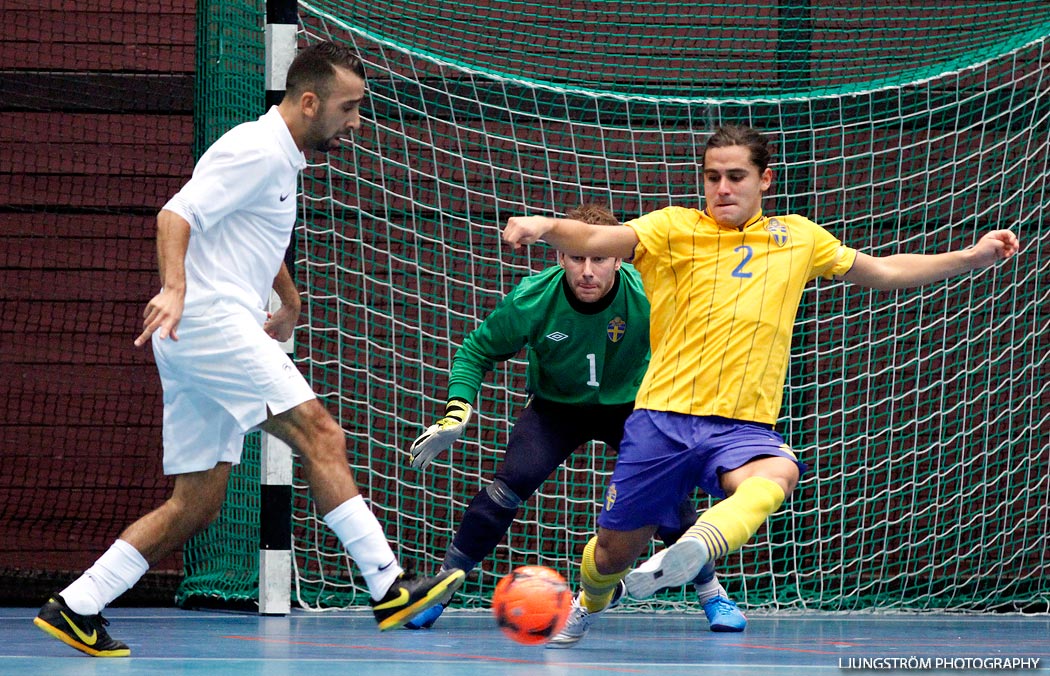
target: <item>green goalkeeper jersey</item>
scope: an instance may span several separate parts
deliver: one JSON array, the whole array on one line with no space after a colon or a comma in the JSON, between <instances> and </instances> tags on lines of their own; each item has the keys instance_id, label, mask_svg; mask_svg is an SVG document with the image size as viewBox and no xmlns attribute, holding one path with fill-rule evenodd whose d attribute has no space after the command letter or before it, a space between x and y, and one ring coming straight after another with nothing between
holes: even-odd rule
<instances>
[{"instance_id":1,"label":"green goalkeeper jersey","mask_svg":"<svg viewBox=\"0 0 1050 676\"><path fill-rule=\"evenodd\" d=\"M596 303L584 303L577 299L565 281L564 269L553 267L523 280L506 296L484 322L469 334L455 354L449 380L449 396L473 402L486 374L496 363L510 358L528 346L527 389L532 396L551 402L578 405L613 405L633 402L649 361L649 307L638 272L628 264L623 264L609 293Z\"/></svg>"}]
</instances>

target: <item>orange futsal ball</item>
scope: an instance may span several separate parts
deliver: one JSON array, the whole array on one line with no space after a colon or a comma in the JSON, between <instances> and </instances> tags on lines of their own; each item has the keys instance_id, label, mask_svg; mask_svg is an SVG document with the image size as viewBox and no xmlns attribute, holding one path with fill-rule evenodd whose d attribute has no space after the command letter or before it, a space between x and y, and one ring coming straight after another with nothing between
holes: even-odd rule
<instances>
[{"instance_id":1,"label":"orange futsal ball","mask_svg":"<svg viewBox=\"0 0 1050 676\"><path fill-rule=\"evenodd\" d=\"M514 641L527 645L536 645L545 643L565 626L571 608L573 596L564 578L555 570L542 566L523 566L516 569L501 579L497 585L492 598L493 613L501 630Z\"/></svg>"}]
</instances>

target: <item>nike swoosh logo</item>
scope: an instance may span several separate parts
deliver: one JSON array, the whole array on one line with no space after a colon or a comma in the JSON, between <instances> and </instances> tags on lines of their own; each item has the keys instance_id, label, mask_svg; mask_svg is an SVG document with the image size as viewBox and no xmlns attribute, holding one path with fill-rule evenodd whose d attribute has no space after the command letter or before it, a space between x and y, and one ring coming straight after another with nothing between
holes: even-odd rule
<instances>
[{"instance_id":1,"label":"nike swoosh logo","mask_svg":"<svg viewBox=\"0 0 1050 676\"><path fill-rule=\"evenodd\" d=\"M291 193L280 196L280 198L279 198L281 202L285 201L290 195L290 194Z\"/></svg>"},{"instance_id":2,"label":"nike swoosh logo","mask_svg":"<svg viewBox=\"0 0 1050 676\"><path fill-rule=\"evenodd\" d=\"M405 605L409 599L410 595L407 589L400 587L398 598L392 600L374 607L375 610L383 610L389 608L393 608Z\"/></svg>"},{"instance_id":3,"label":"nike swoosh logo","mask_svg":"<svg viewBox=\"0 0 1050 676\"><path fill-rule=\"evenodd\" d=\"M396 561L397 560L393 560L378 568L378 571L382 572L391 567Z\"/></svg>"},{"instance_id":4,"label":"nike swoosh logo","mask_svg":"<svg viewBox=\"0 0 1050 676\"><path fill-rule=\"evenodd\" d=\"M75 634L88 646L93 646L97 641L97 631L93 630L90 635L85 634L62 610L60 614L67 623L72 629Z\"/></svg>"}]
</instances>

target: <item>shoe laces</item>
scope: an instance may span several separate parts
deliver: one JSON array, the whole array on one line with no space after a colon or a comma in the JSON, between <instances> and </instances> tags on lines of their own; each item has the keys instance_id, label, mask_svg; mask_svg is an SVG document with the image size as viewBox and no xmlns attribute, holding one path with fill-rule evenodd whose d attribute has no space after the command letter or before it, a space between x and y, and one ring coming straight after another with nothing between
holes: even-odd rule
<instances>
[{"instance_id":1,"label":"shoe laces","mask_svg":"<svg viewBox=\"0 0 1050 676\"><path fill-rule=\"evenodd\" d=\"M88 616L81 616L83 619L83 623L93 628L100 629L109 626L110 622L99 613L99 614Z\"/></svg>"},{"instance_id":2,"label":"shoe laces","mask_svg":"<svg viewBox=\"0 0 1050 676\"><path fill-rule=\"evenodd\" d=\"M579 602L579 597L575 597L568 622L566 623L566 627L571 625L588 627L591 620L591 616L595 614L590 611Z\"/></svg>"},{"instance_id":3,"label":"shoe laces","mask_svg":"<svg viewBox=\"0 0 1050 676\"><path fill-rule=\"evenodd\" d=\"M705 609L713 609L714 613L719 616L731 615L735 606L727 598L720 596L715 596L705 604Z\"/></svg>"}]
</instances>

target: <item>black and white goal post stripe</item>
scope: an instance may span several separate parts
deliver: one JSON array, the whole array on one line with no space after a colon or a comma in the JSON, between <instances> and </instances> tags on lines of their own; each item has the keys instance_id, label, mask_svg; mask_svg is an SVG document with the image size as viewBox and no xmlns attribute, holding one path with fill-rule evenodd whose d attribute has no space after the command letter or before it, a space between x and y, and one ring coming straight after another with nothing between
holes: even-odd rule
<instances>
[{"instance_id":1,"label":"black and white goal post stripe","mask_svg":"<svg viewBox=\"0 0 1050 676\"><path fill-rule=\"evenodd\" d=\"M291 505L293 468L292 451L285 443L263 432L261 440L260 481L260 540L258 606L260 615L284 615L290 613L291 564ZM284 94L287 71L296 53L297 46L298 8L296 0L266 0L265 61L266 110L279 103ZM294 280L295 276L294 264L296 248L294 232L285 259ZM280 303L275 294L271 292L270 311L274 312ZM282 345L287 353L294 352L294 337Z\"/></svg>"}]
</instances>

